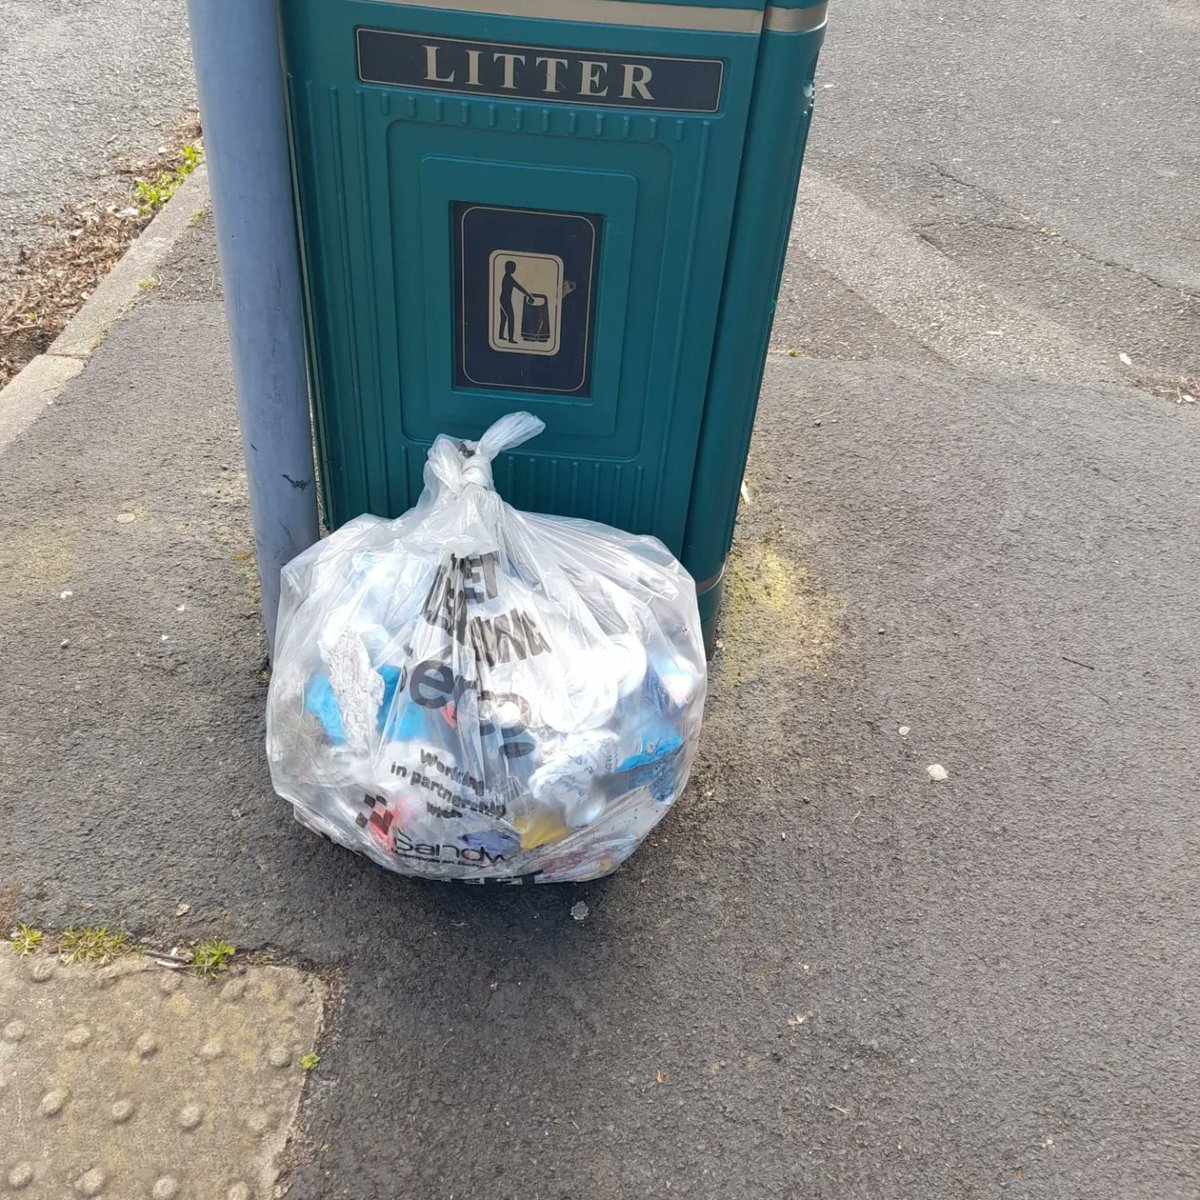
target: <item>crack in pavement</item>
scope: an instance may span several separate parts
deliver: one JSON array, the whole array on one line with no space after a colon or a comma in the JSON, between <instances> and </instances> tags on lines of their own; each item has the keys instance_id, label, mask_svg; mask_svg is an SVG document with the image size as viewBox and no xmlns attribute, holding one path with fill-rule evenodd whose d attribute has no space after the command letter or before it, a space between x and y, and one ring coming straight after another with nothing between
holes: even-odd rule
<instances>
[{"instance_id":1,"label":"crack in pavement","mask_svg":"<svg viewBox=\"0 0 1200 1200\"><path fill-rule=\"evenodd\" d=\"M796 210L794 238L812 259L877 311L947 361L979 369L1114 381L1125 378L1108 353L1076 337L1065 326L1037 312L1007 301L953 261L922 232L894 222L819 171L809 169L803 177Z\"/></svg>"},{"instance_id":2,"label":"crack in pavement","mask_svg":"<svg viewBox=\"0 0 1200 1200\"><path fill-rule=\"evenodd\" d=\"M1158 288L1175 292L1188 299L1200 301L1200 289L1193 289L1182 283L1165 281L1151 273L1124 262L1093 252L1076 240L1056 231L1049 231L1034 218L1018 213L1023 224L1016 224L977 214L960 217L947 217L921 222L917 227L918 233L937 224L979 225L1050 238L1062 246L1070 248L1083 259L1104 267L1125 272ZM1002 209L1017 212L1009 200L999 193L963 178L939 163L928 160L928 166L940 176L987 199Z\"/></svg>"}]
</instances>

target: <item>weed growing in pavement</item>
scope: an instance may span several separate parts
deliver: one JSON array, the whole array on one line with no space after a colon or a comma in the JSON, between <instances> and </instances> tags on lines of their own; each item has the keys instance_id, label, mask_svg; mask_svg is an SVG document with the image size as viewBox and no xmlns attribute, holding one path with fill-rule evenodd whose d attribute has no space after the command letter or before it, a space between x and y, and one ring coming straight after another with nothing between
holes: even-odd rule
<instances>
[{"instance_id":1,"label":"weed growing in pavement","mask_svg":"<svg viewBox=\"0 0 1200 1200\"><path fill-rule=\"evenodd\" d=\"M60 952L67 963L90 962L100 966L106 965L118 955L129 949L127 934L120 932L115 933L102 926L88 926L80 928L70 928L63 933L60 940Z\"/></svg>"},{"instance_id":2,"label":"weed growing in pavement","mask_svg":"<svg viewBox=\"0 0 1200 1200\"><path fill-rule=\"evenodd\" d=\"M300 1067L306 1072L310 1072L314 1070L320 1061L319 1055L314 1052L310 1051L301 1056L299 1060Z\"/></svg>"},{"instance_id":3,"label":"weed growing in pavement","mask_svg":"<svg viewBox=\"0 0 1200 1200\"><path fill-rule=\"evenodd\" d=\"M44 936L43 932L24 923L19 923L11 935L10 940L13 950L18 955L25 956L35 951L43 940Z\"/></svg>"},{"instance_id":4,"label":"weed growing in pavement","mask_svg":"<svg viewBox=\"0 0 1200 1200\"><path fill-rule=\"evenodd\" d=\"M136 184L136 196L139 202L139 211L143 214L152 214L162 208L188 176L195 171L204 153L203 149L191 142L182 147L179 166L161 171L154 178L138 180Z\"/></svg>"},{"instance_id":5,"label":"weed growing in pavement","mask_svg":"<svg viewBox=\"0 0 1200 1200\"><path fill-rule=\"evenodd\" d=\"M227 942L217 939L211 939L200 943L196 948L192 957L192 965L197 974L204 978L213 978L228 969L228 961L235 953L235 947Z\"/></svg>"}]
</instances>

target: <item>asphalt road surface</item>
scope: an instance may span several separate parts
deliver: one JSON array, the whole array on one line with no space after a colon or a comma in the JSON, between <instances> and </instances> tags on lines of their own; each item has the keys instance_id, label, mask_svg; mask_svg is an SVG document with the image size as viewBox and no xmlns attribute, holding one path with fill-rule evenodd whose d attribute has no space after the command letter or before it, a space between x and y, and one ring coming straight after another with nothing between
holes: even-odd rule
<instances>
[{"instance_id":1,"label":"asphalt road surface","mask_svg":"<svg viewBox=\"0 0 1200 1200\"><path fill-rule=\"evenodd\" d=\"M1034 5L971 0L951 6L902 0L834 1L818 90L821 108L813 140L813 163L918 227L954 192L955 176L1006 201L1015 212L1030 214L1101 256L1165 284L1200 288L1200 197L1195 186L1200 157L1200 110L1194 101L1194 78L1200 58L1200 8L1189 0L1052 0Z\"/></svg>"},{"instance_id":2,"label":"asphalt road surface","mask_svg":"<svg viewBox=\"0 0 1200 1200\"><path fill-rule=\"evenodd\" d=\"M121 155L136 161L154 155L163 133L183 119L195 98L184 0L0 0L0 217L0 265L40 235L42 215L65 203L82 202L114 186L114 165Z\"/></svg>"},{"instance_id":3,"label":"asphalt road surface","mask_svg":"<svg viewBox=\"0 0 1200 1200\"><path fill-rule=\"evenodd\" d=\"M1200 7L1192 0L1047 0L1038 4L969 0L949 5L926 0L833 0L817 85L817 108L794 238L801 250L823 237L817 221L807 221L806 197L812 194L821 214L865 203L867 216L838 223L841 248L817 250L818 261L858 296L876 297L878 275L904 282L884 304L891 320L908 334L924 338L931 330L930 300L946 289L920 258L950 263L1012 305L1059 323L1070 341L1086 344L1114 364L1122 352L1133 358L1133 375L1200 373L1200 108L1194 101L1200 62ZM819 298L836 309L846 297L833 284ZM871 222L893 222L892 236L881 245ZM1040 372L1055 373L1048 350L1037 365ZM850 336L844 353L867 357ZM1069 378L1079 373L1069 361L1059 373ZM944 315L952 333L959 315Z\"/></svg>"}]
</instances>

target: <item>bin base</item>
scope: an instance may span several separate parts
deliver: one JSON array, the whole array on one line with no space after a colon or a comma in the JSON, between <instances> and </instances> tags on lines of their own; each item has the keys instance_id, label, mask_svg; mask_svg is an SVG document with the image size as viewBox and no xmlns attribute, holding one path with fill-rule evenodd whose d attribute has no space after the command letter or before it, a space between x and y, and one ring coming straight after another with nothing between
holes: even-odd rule
<instances>
[{"instance_id":1,"label":"bin base","mask_svg":"<svg viewBox=\"0 0 1200 1200\"><path fill-rule=\"evenodd\" d=\"M717 618L723 594L725 566L723 563L717 575L697 586L697 597L701 620L702 632L706 656L711 658L715 647Z\"/></svg>"}]
</instances>

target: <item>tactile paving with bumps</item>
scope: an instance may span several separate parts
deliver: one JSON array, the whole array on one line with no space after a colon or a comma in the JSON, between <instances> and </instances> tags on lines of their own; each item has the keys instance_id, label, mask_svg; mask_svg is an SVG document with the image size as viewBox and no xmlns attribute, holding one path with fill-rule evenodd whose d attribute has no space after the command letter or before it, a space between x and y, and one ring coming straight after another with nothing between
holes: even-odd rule
<instances>
[{"instance_id":1,"label":"tactile paving with bumps","mask_svg":"<svg viewBox=\"0 0 1200 1200\"><path fill-rule=\"evenodd\" d=\"M266 1200L276 1179L276 1163L295 1117L305 1077L299 1060L316 1042L323 1010L319 982L289 967L246 967L213 983L129 957L103 968L64 964L46 953L22 958L0 945L0 1196L23 1200L85 1196L163 1200Z\"/></svg>"}]
</instances>

